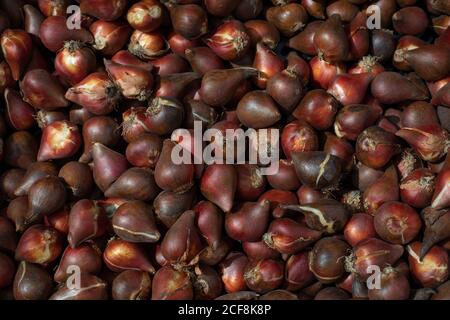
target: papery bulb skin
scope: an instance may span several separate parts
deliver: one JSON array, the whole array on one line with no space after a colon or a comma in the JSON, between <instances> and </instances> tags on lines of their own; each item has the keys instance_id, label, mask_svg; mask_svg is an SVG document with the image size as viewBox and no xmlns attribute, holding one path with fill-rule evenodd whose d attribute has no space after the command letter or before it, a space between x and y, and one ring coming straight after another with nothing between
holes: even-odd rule
<instances>
[{"instance_id":1,"label":"papery bulb skin","mask_svg":"<svg viewBox=\"0 0 450 320\"><path fill-rule=\"evenodd\" d=\"M306 123L300 120L296 120L289 123L284 127L281 136L281 145L284 153L288 159L292 159L292 153L300 153L310 151L315 151L319 149L319 142L318 137L314 129Z\"/></svg>"},{"instance_id":2,"label":"papery bulb skin","mask_svg":"<svg viewBox=\"0 0 450 320\"><path fill-rule=\"evenodd\" d=\"M93 275L86 273L81 273L80 287L72 287L64 286L60 287L57 291L50 296L49 300L107 300L108 296L107 283L103 280Z\"/></svg>"},{"instance_id":3,"label":"papery bulb skin","mask_svg":"<svg viewBox=\"0 0 450 320\"><path fill-rule=\"evenodd\" d=\"M69 226L68 241L72 248L75 248L84 242L102 236L106 231L108 222L105 210L92 200L83 199L75 203L70 212L69 219Z\"/></svg>"},{"instance_id":4,"label":"papery bulb skin","mask_svg":"<svg viewBox=\"0 0 450 320\"><path fill-rule=\"evenodd\" d=\"M333 185L338 182L342 168L341 161L338 157L321 151L305 151L303 152L296 152L292 153L292 158L297 175L301 182L306 185L313 188L320 189Z\"/></svg>"},{"instance_id":5,"label":"papery bulb skin","mask_svg":"<svg viewBox=\"0 0 450 320\"><path fill-rule=\"evenodd\" d=\"M118 272L125 270L138 270L148 272L154 275L155 270L148 258L146 253L142 247L138 244L133 243L118 239L111 239L108 243L103 253L103 260L106 265L111 271Z\"/></svg>"},{"instance_id":6,"label":"papery bulb skin","mask_svg":"<svg viewBox=\"0 0 450 320\"><path fill-rule=\"evenodd\" d=\"M115 300L147 300L150 296L151 292L152 282L149 274L146 272L134 270L126 270L114 278L112 285L112 298Z\"/></svg>"},{"instance_id":7,"label":"papery bulb skin","mask_svg":"<svg viewBox=\"0 0 450 320\"><path fill-rule=\"evenodd\" d=\"M328 88L327 92L334 96L341 104L346 105L357 104L362 102L365 96L366 91L368 87L374 76L368 73L364 73L360 74L345 74L337 75L333 81Z\"/></svg>"},{"instance_id":8,"label":"papery bulb skin","mask_svg":"<svg viewBox=\"0 0 450 320\"><path fill-rule=\"evenodd\" d=\"M215 250L219 247L222 237L222 229L224 217L223 211L222 213L219 208L212 203L208 201L199 201L193 209L196 214L196 220L199 231L202 236L206 241L211 248Z\"/></svg>"},{"instance_id":9,"label":"papery bulb skin","mask_svg":"<svg viewBox=\"0 0 450 320\"><path fill-rule=\"evenodd\" d=\"M128 169L128 163L123 155L97 142L92 147L93 165L94 163L93 174L94 180L97 185L101 190L105 192L112 184L115 181L120 177L122 173Z\"/></svg>"},{"instance_id":10,"label":"papery bulb skin","mask_svg":"<svg viewBox=\"0 0 450 320\"><path fill-rule=\"evenodd\" d=\"M58 53L55 59L55 69L60 78L71 85L75 85L83 80L88 75L95 70L96 64L96 57L92 50L81 43L76 41L69 41L64 44L64 48L60 51Z\"/></svg>"},{"instance_id":11,"label":"papery bulb skin","mask_svg":"<svg viewBox=\"0 0 450 320\"><path fill-rule=\"evenodd\" d=\"M154 66L149 62L145 62L141 60L126 50L120 50L115 54L111 57L111 61L112 61L119 64L127 66L128 65L138 67L143 69L149 72L152 72Z\"/></svg>"},{"instance_id":12,"label":"papery bulb skin","mask_svg":"<svg viewBox=\"0 0 450 320\"><path fill-rule=\"evenodd\" d=\"M382 176L377 179L364 191L363 198L364 209L365 209L367 213L374 215L377 209L384 203L391 201L395 201L399 200L399 192L398 175L394 166L390 166L384 173Z\"/></svg>"},{"instance_id":13,"label":"papery bulb skin","mask_svg":"<svg viewBox=\"0 0 450 320\"><path fill-rule=\"evenodd\" d=\"M266 199L255 203L249 202L244 203L237 211L227 213L225 217L225 229L228 235L235 240L244 241L257 241L261 239L268 225L270 204ZM256 227L253 221L258 221L258 226Z\"/></svg>"},{"instance_id":14,"label":"papery bulb skin","mask_svg":"<svg viewBox=\"0 0 450 320\"><path fill-rule=\"evenodd\" d=\"M26 66L31 59L32 45L32 40L28 33L22 30L16 29L6 29L2 34L0 40L0 44L2 49L3 55L11 70L12 76L15 81L19 80L24 71Z\"/></svg>"},{"instance_id":15,"label":"papery bulb skin","mask_svg":"<svg viewBox=\"0 0 450 320\"><path fill-rule=\"evenodd\" d=\"M394 54L392 64L398 69L404 71L411 71L412 67L410 63L406 60L406 53L426 45L427 43L421 39L417 37L409 35L405 35L400 37L397 44Z\"/></svg>"},{"instance_id":16,"label":"papery bulb skin","mask_svg":"<svg viewBox=\"0 0 450 320\"><path fill-rule=\"evenodd\" d=\"M163 224L169 229L185 211L191 209L196 199L195 188L192 188L184 193L176 193L172 191L162 191L154 200L153 205L156 217Z\"/></svg>"},{"instance_id":17,"label":"papery bulb skin","mask_svg":"<svg viewBox=\"0 0 450 320\"><path fill-rule=\"evenodd\" d=\"M306 224L309 228L328 234L335 234L343 229L350 216L350 213L348 209L344 204L332 199L321 199L319 201L302 205L288 205L283 207L296 211L301 212L305 215Z\"/></svg>"},{"instance_id":18,"label":"papery bulb skin","mask_svg":"<svg viewBox=\"0 0 450 320\"><path fill-rule=\"evenodd\" d=\"M280 159L279 164L279 169L277 173L273 175L268 176L267 181L272 188L287 191L293 191L297 190L301 187L301 183L296 175L294 166L292 160Z\"/></svg>"},{"instance_id":19,"label":"papery bulb skin","mask_svg":"<svg viewBox=\"0 0 450 320\"><path fill-rule=\"evenodd\" d=\"M160 1L140 1L136 3L128 10L127 15L127 20L130 25L135 29L145 32L150 32L158 28L161 24L163 20L164 16L164 7L158 2Z\"/></svg>"},{"instance_id":20,"label":"papery bulb skin","mask_svg":"<svg viewBox=\"0 0 450 320\"><path fill-rule=\"evenodd\" d=\"M93 48L97 51L106 56L112 56L119 52L127 43L130 37L132 30L129 25L121 21L113 21L97 20L90 25L89 30L93 36Z\"/></svg>"},{"instance_id":21,"label":"papery bulb skin","mask_svg":"<svg viewBox=\"0 0 450 320\"><path fill-rule=\"evenodd\" d=\"M317 130L324 130L329 128L333 125L334 119L339 107L339 103L332 95L321 89L317 89L307 92L306 94L301 100L299 104L292 114L295 118L305 121Z\"/></svg>"},{"instance_id":22,"label":"papery bulb skin","mask_svg":"<svg viewBox=\"0 0 450 320\"><path fill-rule=\"evenodd\" d=\"M119 98L119 90L109 78L106 73L97 73L97 72L89 75L73 87L69 88L65 95L66 99L83 107L90 112L96 115L105 115L114 110Z\"/></svg>"},{"instance_id":23,"label":"papery bulb skin","mask_svg":"<svg viewBox=\"0 0 450 320\"><path fill-rule=\"evenodd\" d=\"M253 290L257 292L262 293L278 288L284 280L284 263L276 260L268 259L262 260L249 262L245 269L244 278L249 289Z\"/></svg>"},{"instance_id":24,"label":"papery bulb skin","mask_svg":"<svg viewBox=\"0 0 450 320\"><path fill-rule=\"evenodd\" d=\"M53 282L49 274L46 270L39 266L28 262L23 261L19 264L14 281L13 288L14 300L47 300L52 293L53 289Z\"/></svg>"},{"instance_id":25,"label":"papery bulb skin","mask_svg":"<svg viewBox=\"0 0 450 320\"><path fill-rule=\"evenodd\" d=\"M265 191L267 181L262 173L262 170L257 165L245 164L243 165L238 165L237 167L238 181L236 193L236 197L244 201L254 201Z\"/></svg>"},{"instance_id":26,"label":"papery bulb skin","mask_svg":"<svg viewBox=\"0 0 450 320\"><path fill-rule=\"evenodd\" d=\"M175 164L172 159L172 153L174 148L179 147L173 141L165 140L164 142L162 151L155 169L155 179L156 183L161 189L171 191L182 193L185 192L191 188L193 184L194 174L194 168L193 164Z\"/></svg>"},{"instance_id":27,"label":"papery bulb skin","mask_svg":"<svg viewBox=\"0 0 450 320\"><path fill-rule=\"evenodd\" d=\"M387 267L383 269L380 281L380 289L369 289L368 296L370 300L408 300L410 293L410 285L406 276L393 268L394 267Z\"/></svg>"},{"instance_id":28,"label":"papery bulb skin","mask_svg":"<svg viewBox=\"0 0 450 320\"><path fill-rule=\"evenodd\" d=\"M112 218L112 225L116 234L124 240L132 242L144 242L152 243L156 242L160 239L161 235L156 226L153 210L149 205L141 201L131 201L123 204L117 209Z\"/></svg>"},{"instance_id":29,"label":"papery bulb skin","mask_svg":"<svg viewBox=\"0 0 450 320\"><path fill-rule=\"evenodd\" d=\"M181 125L184 115L184 107L177 99L171 98L158 97L149 101L148 107L145 114L144 124L148 131L152 133L157 134L161 136L170 134Z\"/></svg>"},{"instance_id":30,"label":"papery bulb skin","mask_svg":"<svg viewBox=\"0 0 450 320\"><path fill-rule=\"evenodd\" d=\"M153 279L152 290L152 300L191 300L194 296L194 292L192 284L188 274L182 271L178 271L173 268L169 266L165 266L158 270L155 275Z\"/></svg>"},{"instance_id":31,"label":"papery bulb skin","mask_svg":"<svg viewBox=\"0 0 450 320\"><path fill-rule=\"evenodd\" d=\"M269 94L281 107L281 111L288 114L293 111L300 101L303 95L304 91L302 87L302 80L296 72L294 67L289 67L273 75L267 82L266 90Z\"/></svg>"},{"instance_id":32,"label":"papery bulb skin","mask_svg":"<svg viewBox=\"0 0 450 320\"><path fill-rule=\"evenodd\" d=\"M150 97L153 87L153 76L144 69L136 67L122 65L104 59L104 64L107 71L125 98L132 99L136 99L140 101L145 101Z\"/></svg>"},{"instance_id":33,"label":"papery bulb skin","mask_svg":"<svg viewBox=\"0 0 450 320\"><path fill-rule=\"evenodd\" d=\"M400 194L402 201L416 208L424 208L431 205L433 195L435 187L435 176L430 170L421 168L413 171L401 182L400 187Z\"/></svg>"},{"instance_id":34,"label":"papery bulb skin","mask_svg":"<svg viewBox=\"0 0 450 320\"><path fill-rule=\"evenodd\" d=\"M63 240L61 235L54 228L40 225L35 225L35 226L28 228L24 233L20 239L15 254L16 260L29 262L46 266L55 261L60 255L63 249Z\"/></svg>"},{"instance_id":35,"label":"papery bulb skin","mask_svg":"<svg viewBox=\"0 0 450 320\"><path fill-rule=\"evenodd\" d=\"M134 166L139 167L149 167L154 169L161 153L163 143L162 139L158 136L153 134L146 133L141 135L135 140L128 144L126 151L126 155L128 162Z\"/></svg>"},{"instance_id":36,"label":"papery bulb skin","mask_svg":"<svg viewBox=\"0 0 450 320\"><path fill-rule=\"evenodd\" d=\"M353 165L353 156L355 152L352 145L344 138L339 138L333 134L326 132L326 138L324 147L324 151L337 157L342 160L342 166L344 171L349 171Z\"/></svg>"},{"instance_id":37,"label":"papery bulb skin","mask_svg":"<svg viewBox=\"0 0 450 320\"><path fill-rule=\"evenodd\" d=\"M375 213L374 222L375 229L378 235L384 240L394 244L406 244L413 240L418 234L422 226L422 223L420 217L415 210L406 204L399 202L391 201L393 202L387 202L380 206Z\"/></svg>"},{"instance_id":38,"label":"papery bulb skin","mask_svg":"<svg viewBox=\"0 0 450 320\"><path fill-rule=\"evenodd\" d=\"M54 275L54 280L59 283L65 282L69 276L70 278L70 271L72 266L76 266L79 267L81 272L96 275L100 273L102 265L102 257L100 249L93 243L84 243L76 248L72 248L69 246L65 249L63 253L59 264Z\"/></svg>"},{"instance_id":39,"label":"papery bulb skin","mask_svg":"<svg viewBox=\"0 0 450 320\"><path fill-rule=\"evenodd\" d=\"M111 185L105 192L105 196L111 198L118 198L134 200L149 201L153 200L157 195L160 190L156 184L153 172L144 168L131 168L120 175L120 177L114 182Z\"/></svg>"},{"instance_id":40,"label":"papery bulb skin","mask_svg":"<svg viewBox=\"0 0 450 320\"><path fill-rule=\"evenodd\" d=\"M34 222L44 216L49 215L57 211L63 207L66 201L67 193L62 180L54 176L49 176L42 178L31 185L28 191L28 212L26 218L26 223Z\"/></svg>"},{"instance_id":41,"label":"papery bulb skin","mask_svg":"<svg viewBox=\"0 0 450 320\"><path fill-rule=\"evenodd\" d=\"M266 12L266 19L277 27L284 36L288 37L292 36L302 29L305 25L308 20L308 15L306 10L301 4L297 3L290 3L282 2L281 5L277 6L270 7Z\"/></svg>"},{"instance_id":42,"label":"papery bulb skin","mask_svg":"<svg viewBox=\"0 0 450 320\"><path fill-rule=\"evenodd\" d=\"M241 123L250 128L258 129L261 128L266 128L271 126L281 119L281 115L276 104L267 92L257 90L259 91L252 91L248 93L240 100L236 110L237 115Z\"/></svg>"},{"instance_id":43,"label":"papery bulb skin","mask_svg":"<svg viewBox=\"0 0 450 320\"><path fill-rule=\"evenodd\" d=\"M449 237L450 231L450 213L447 209L439 210L435 209L431 207L426 207L422 212L422 216L425 222L425 229L423 239L422 246L420 250L420 257L424 256L432 246L445 239Z\"/></svg>"},{"instance_id":44,"label":"papery bulb skin","mask_svg":"<svg viewBox=\"0 0 450 320\"><path fill-rule=\"evenodd\" d=\"M67 18L64 16L50 16L45 19L42 23L40 27L39 33L39 37L46 48L53 52L56 52L61 49L66 41L73 40L80 41L84 43L93 43L93 36L89 31L82 27L81 28L69 29L67 25Z\"/></svg>"},{"instance_id":45,"label":"papery bulb skin","mask_svg":"<svg viewBox=\"0 0 450 320\"><path fill-rule=\"evenodd\" d=\"M189 62L191 66L193 71L199 74L203 75L207 72L216 69L224 69L224 63L210 48L206 47L194 47L196 48L186 49L184 53L186 58Z\"/></svg>"},{"instance_id":46,"label":"papery bulb skin","mask_svg":"<svg viewBox=\"0 0 450 320\"><path fill-rule=\"evenodd\" d=\"M71 122L67 116L66 114L61 111L51 111L39 110L35 115L35 121L38 124L39 128L43 129L48 126L58 121L69 120L69 122ZM78 124L73 122L72 122L74 124Z\"/></svg>"},{"instance_id":47,"label":"papery bulb skin","mask_svg":"<svg viewBox=\"0 0 450 320\"><path fill-rule=\"evenodd\" d=\"M242 247L245 253L250 260L259 260L269 258L276 259L280 257L281 256L279 252L271 248L263 241L260 241L256 242L244 242L242 243Z\"/></svg>"},{"instance_id":48,"label":"papery bulb skin","mask_svg":"<svg viewBox=\"0 0 450 320\"><path fill-rule=\"evenodd\" d=\"M81 0L80 5L81 12L95 17L101 19L108 21L112 21L117 19L124 14L127 4L127 0Z\"/></svg>"},{"instance_id":49,"label":"papery bulb skin","mask_svg":"<svg viewBox=\"0 0 450 320\"><path fill-rule=\"evenodd\" d=\"M250 46L250 37L247 32L244 25L240 22L236 20L230 20L219 26L215 32L206 40L206 44L221 58L228 61L237 60L242 59Z\"/></svg>"},{"instance_id":50,"label":"papery bulb skin","mask_svg":"<svg viewBox=\"0 0 450 320\"><path fill-rule=\"evenodd\" d=\"M67 14L66 10L69 5L70 1L66 0L37 0L39 8L41 11L46 17L51 16L64 16Z\"/></svg>"},{"instance_id":51,"label":"papery bulb skin","mask_svg":"<svg viewBox=\"0 0 450 320\"><path fill-rule=\"evenodd\" d=\"M283 70L285 66L283 60L274 52L261 42L256 43L256 50L255 57L253 63L253 67L259 71L259 73L255 80L257 86L262 89L266 88L267 84L267 81L271 78L277 73Z\"/></svg>"},{"instance_id":52,"label":"papery bulb skin","mask_svg":"<svg viewBox=\"0 0 450 320\"><path fill-rule=\"evenodd\" d=\"M72 161L67 163L63 166L59 172L58 176L63 179L67 187L75 198L81 198L90 194L94 185L94 180L92 177L92 171L90 167L86 164L75 161Z\"/></svg>"},{"instance_id":53,"label":"papery bulb skin","mask_svg":"<svg viewBox=\"0 0 450 320\"><path fill-rule=\"evenodd\" d=\"M203 195L207 199L215 204L225 212L229 212L231 210L237 187L237 180L238 178L236 170L233 166L222 164L214 164L207 167L204 172L200 184L200 189ZM220 185L221 189L217 189L218 185Z\"/></svg>"},{"instance_id":54,"label":"papery bulb skin","mask_svg":"<svg viewBox=\"0 0 450 320\"><path fill-rule=\"evenodd\" d=\"M185 211L180 217L171 227L165 236L161 244L161 251L163 255L171 264L180 266L189 265L196 259L203 247L198 229L195 224L195 211Z\"/></svg>"},{"instance_id":55,"label":"papery bulb skin","mask_svg":"<svg viewBox=\"0 0 450 320\"><path fill-rule=\"evenodd\" d=\"M416 128L416 127L432 125L439 125L439 121L437 113L434 107L429 103L421 101L417 101L408 105L403 111L401 115L401 125L404 127L411 127Z\"/></svg>"},{"instance_id":56,"label":"papery bulb skin","mask_svg":"<svg viewBox=\"0 0 450 320\"><path fill-rule=\"evenodd\" d=\"M314 246L309 255L309 269L320 282L325 284L337 282L345 273L345 260L344 258L350 250L349 245L343 241L333 237L327 237L319 240Z\"/></svg>"},{"instance_id":57,"label":"papery bulb skin","mask_svg":"<svg viewBox=\"0 0 450 320\"><path fill-rule=\"evenodd\" d=\"M276 48L280 40L280 35L278 30L274 25L267 21L263 20L250 20L245 22L245 26L250 37L253 47L260 41L273 51Z\"/></svg>"},{"instance_id":58,"label":"papery bulb skin","mask_svg":"<svg viewBox=\"0 0 450 320\"><path fill-rule=\"evenodd\" d=\"M450 105L450 92L449 94L450 88L450 84L447 84L441 88L432 98L431 102L435 105L442 105L446 107L449 107ZM447 129L449 128L447 127L446 127Z\"/></svg>"},{"instance_id":59,"label":"papery bulb skin","mask_svg":"<svg viewBox=\"0 0 450 320\"><path fill-rule=\"evenodd\" d=\"M390 265L394 265L403 254L405 249L400 245L394 245L375 238L370 238L359 243L353 248L353 252L348 258L346 262L346 268L357 274L362 280L366 280L371 274L368 270L369 265L377 265L382 269Z\"/></svg>"},{"instance_id":60,"label":"papery bulb skin","mask_svg":"<svg viewBox=\"0 0 450 320\"><path fill-rule=\"evenodd\" d=\"M283 254L296 254L316 241L323 234L319 231L310 229L288 218L279 218L272 221L269 227L268 232L263 235L263 240L270 248L274 249Z\"/></svg>"},{"instance_id":61,"label":"papery bulb skin","mask_svg":"<svg viewBox=\"0 0 450 320\"><path fill-rule=\"evenodd\" d=\"M356 74L365 73L369 73L375 76L385 70L383 66L379 61L379 58L368 55L361 58L356 66L350 69L349 68L349 73L353 73L351 74L358 73Z\"/></svg>"},{"instance_id":62,"label":"papery bulb skin","mask_svg":"<svg viewBox=\"0 0 450 320\"><path fill-rule=\"evenodd\" d=\"M69 230L69 210L65 208L63 209L58 211L54 213L49 216L44 216L44 221L46 225L51 226L64 235L67 235Z\"/></svg>"},{"instance_id":63,"label":"papery bulb skin","mask_svg":"<svg viewBox=\"0 0 450 320\"><path fill-rule=\"evenodd\" d=\"M303 30L289 39L288 43L288 47L299 51L305 54L312 55L316 55L316 48L314 44L314 38L315 34L320 27L324 21L313 21L308 23ZM316 57L312 58L316 60Z\"/></svg>"},{"instance_id":64,"label":"papery bulb skin","mask_svg":"<svg viewBox=\"0 0 450 320\"><path fill-rule=\"evenodd\" d=\"M4 95L6 106L6 119L9 124L16 130L27 130L31 128L36 125L35 112L34 108L23 100L19 92L15 91L14 89L6 88L4 91Z\"/></svg>"},{"instance_id":65,"label":"papery bulb skin","mask_svg":"<svg viewBox=\"0 0 450 320\"><path fill-rule=\"evenodd\" d=\"M203 8L196 4L186 4L184 5L179 5L169 6L169 9L174 31L178 34L189 40L192 40L200 37L205 34L208 30L208 19L207 14Z\"/></svg>"},{"instance_id":66,"label":"papery bulb skin","mask_svg":"<svg viewBox=\"0 0 450 320\"><path fill-rule=\"evenodd\" d=\"M224 285L224 288L227 293L233 293L241 291L248 289L247 285L245 281L244 276L245 269L249 261L248 257L244 254L240 252L235 251L228 254L223 260L220 264L220 268L221 278Z\"/></svg>"},{"instance_id":67,"label":"papery bulb skin","mask_svg":"<svg viewBox=\"0 0 450 320\"><path fill-rule=\"evenodd\" d=\"M149 128L145 122L147 119L146 108L142 106L143 107L137 106L139 107L132 107L123 112L122 117L123 121L121 131L123 139L128 143L130 143L136 140L141 136L149 132Z\"/></svg>"},{"instance_id":68,"label":"papery bulb skin","mask_svg":"<svg viewBox=\"0 0 450 320\"><path fill-rule=\"evenodd\" d=\"M193 284L195 293L195 300L210 300L214 299L219 296L222 292L223 288L222 282L218 273L216 270L209 266L204 264L198 264L194 269L195 275L193 280Z\"/></svg>"},{"instance_id":69,"label":"papery bulb skin","mask_svg":"<svg viewBox=\"0 0 450 320\"><path fill-rule=\"evenodd\" d=\"M83 163L89 163L92 159L92 148L95 143L100 143L106 146L111 148L115 147L120 139L119 125L116 120L111 117L107 116L94 116L85 122L82 127L82 135L83 139L84 151L79 161Z\"/></svg>"},{"instance_id":70,"label":"papery bulb skin","mask_svg":"<svg viewBox=\"0 0 450 320\"><path fill-rule=\"evenodd\" d=\"M291 291L296 291L305 287L313 283L315 279L314 275L309 269L309 250L306 250L294 255L291 255L286 262L285 279L287 283L287 289Z\"/></svg>"},{"instance_id":71,"label":"papery bulb skin","mask_svg":"<svg viewBox=\"0 0 450 320\"><path fill-rule=\"evenodd\" d=\"M171 48L172 52L181 56L184 57L185 53L186 50L201 46L202 44L200 39L196 39L190 40L177 33L173 32L171 32L168 36L168 42Z\"/></svg>"},{"instance_id":72,"label":"papery bulb skin","mask_svg":"<svg viewBox=\"0 0 450 320\"><path fill-rule=\"evenodd\" d=\"M323 57L327 62L334 63L342 61L346 59L348 55L349 50L349 46L345 32L342 26L340 16L334 14L330 17L319 27L314 36L314 44L318 53L323 56Z\"/></svg>"},{"instance_id":73,"label":"papery bulb skin","mask_svg":"<svg viewBox=\"0 0 450 320\"><path fill-rule=\"evenodd\" d=\"M425 91L414 82L408 78L396 72L385 71L377 75L371 83L371 93L380 103L389 104L393 104L409 100L424 100L428 99L429 95L428 91Z\"/></svg>"},{"instance_id":74,"label":"papery bulb skin","mask_svg":"<svg viewBox=\"0 0 450 320\"><path fill-rule=\"evenodd\" d=\"M81 145L81 135L77 126L67 121L56 121L43 129L40 147L37 158L38 161L45 161L66 158L73 156L79 149Z\"/></svg>"},{"instance_id":75,"label":"papery bulb skin","mask_svg":"<svg viewBox=\"0 0 450 320\"><path fill-rule=\"evenodd\" d=\"M270 205L270 210L274 218L289 217L292 212L291 210L285 208L286 205L297 205L298 202L296 197L293 192L274 189L267 191L260 196L258 201L269 201Z\"/></svg>"},{"instance_id":76,"label":"papery bulb skin","mask_svg":"<svg viewBox=\"0 0 450 320\"><path fill-rule=\"evenodd\" d=\"M34 107L39 109L50 110L67 107L69 103L64 96L64 89L57 79L45 70L41 69L34 69L26 73L23 79L20 83L20 87L25 101Z\"/></svg>"},{"instance_id":77,"label":"papery bulb skin","mask_svg":"<svg viewBox=\"0 0 450 320\"><path fill-rule=\"evenodd\" d=\"M425 31L427 27L429 22L427 17L425 11L418 7L413 6L409 7L403 8L393 14L392 18L393 26L396 31L403 34L418 35Z\"/></svg>"},{"instance_id":78,"label":"papery bulb skin","mask_svg":"<svg viewBox=\"0 0 450 320\"><path fill-rule=\"evenodd\" d=\"M443 129L438 125L427 125L414 128L403 127L395 135L405 140L413 147L423 160L431 162L435 162L442 158L447 152L450 145L450 136L447 130Z\"/></svg>"},{"instance_id":79,"label":"papery bulb skin","mask_svg":"<svg viewBox=\"0 0 450 320\"><path fill-rule=\"evenodd\" d=\"M392 157L400 152L400 145L399 145L396 137L392 134L377 126L371 126L362 132L358 137L356 144L356 154L359 160L364 164L375 169L379 169L388 163Z\"/></svg>"},{"instance_id":80,"label":"papery bulb skin","mask_svg":"<svg viewBox=\"0 0 450 320\"><path fill-rule=\"evenodd\" d=\"M373 217L371 215L363 213L359 213L352 215L345 227L344 232L344 236L346 241L353 247L357 245L358 243L367 239L375 237L376 233L373 221Z\"/></svg>"},{"instance_id":81,"label":"papery bulb skin","mask_svg":"<svg viewBox=\"0 0 450 320\"><path fill-rule=\"evenodd\" d=\"M447 76L450 72L450 63L447 58L450 54L450 48L447 48L435 45L428 45L412 50L405 52L405 57L406 61L411 64L414 71L422 78L427 81L434 81L439 80Z\"/></svg>"},{"instance_id":82,"label":"papery bulb skin","mask_svg":"<svg viewBox=\"0 0 450 320\"><path fill-rule=\"evenodd\" d=\"M357 188L363 192L367 190L368 187L384 174L384 170L379 170L373 169L359 162L356 166L353 177L353 183Z\"/></svg>"},{"instance_id":83,"label":"papery bulb skin","mask_svg":"<svg viewBox=\"0 0 450 320\"><path fill-rule=\"evenodd\" d=\"M217 70L212 70L208 72L203 76L201 86L199 92L200 97L203 102L213 107L223 107L232 100L236 91L245 80L251 76L255 76L260 72L253 68L245 68L240 68Z\"/></svg>"},{"instance_id":84,"label":"papery bulb skin","mask_svg":"<svg viewBox=\"0 0 450 320\"><path fill-rule=\"evenodd\" d=\"M422 257L419 256L422 244L417 241L408 245L406 249L409 255L408 260L412 275L416 281L426 288L436 287L443 283L448 279L449 273L449 260L448 255L442 247L434 246Z\"/></svg>"},{"instance_id":85,"label":"papery bulb skin","mask_svg":"<svg viewBox=\"0 0 450 320\"><path fill-rule=\"evenodd\" d=\"M309 64L311 71L312 83L318 87L327 90L337 75L346 73L346 65L342 62L330 63L318 56L316 56L310 60Z\"/></svg>"}]
</instances>

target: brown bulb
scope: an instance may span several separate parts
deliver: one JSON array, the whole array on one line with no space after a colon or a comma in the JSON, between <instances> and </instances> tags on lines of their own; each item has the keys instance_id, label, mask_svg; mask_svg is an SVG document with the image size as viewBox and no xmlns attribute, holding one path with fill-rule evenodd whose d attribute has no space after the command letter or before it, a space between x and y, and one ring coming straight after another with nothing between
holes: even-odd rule
<instances>
[{"instance_id":1,"label":"brown bulb","mask_svg":"<svg viewBox=\"0 0 450 320\"><path fill-rule=\"evenodd\" d=\"M39 266L28 262L23 261L19 264L13 286L14 300L47 300L53 291L53 282L48 272Z\"/></svg>"},{"instance_id":2,"label":"brown bulb","mask_svg":"<svg viewBox=\"0 0 450 320\"><path fill-rule=\"evenodd\" d=\"M117 209L112 218L112 225L116 234L124 240L132 242L148 242L153 243L158 241L161 235L156 226L152 208L147 204L141 201L131 201L123 204Z\"/></svg>"},{"instance_id":3,"label":"brown bulb","mask_svg":"<svg viewBox=\"0 0 450 320\"><path fill-rule=\"evenodd\" d=\"M115 300L148 300L150 296L151 292L152 282L149 274L146 272L134 270L126 270L115 277L112 286L112 298Z\"/></svg>"}]
</instances>

